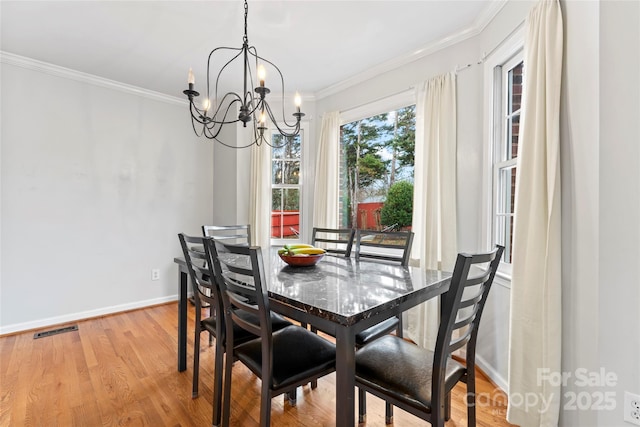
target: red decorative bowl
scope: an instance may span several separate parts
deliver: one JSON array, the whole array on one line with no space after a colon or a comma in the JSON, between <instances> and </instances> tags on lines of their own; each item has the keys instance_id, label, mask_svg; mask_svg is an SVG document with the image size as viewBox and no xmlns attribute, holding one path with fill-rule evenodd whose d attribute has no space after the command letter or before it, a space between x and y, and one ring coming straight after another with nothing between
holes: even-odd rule
<instances>
[{"instance_id":1,"label":"red decorative bowl","mask_svg":"<svg viewBox=\"0 0 640 427\"><path fill-rule=\"evenodd\" d=\"M324 256L324 254L310 254L304 255L290 256L282 254L279 254L280 258L286 263L291 266L294 267L312 266L319 262Z\"/></svg>"}]
</instances>

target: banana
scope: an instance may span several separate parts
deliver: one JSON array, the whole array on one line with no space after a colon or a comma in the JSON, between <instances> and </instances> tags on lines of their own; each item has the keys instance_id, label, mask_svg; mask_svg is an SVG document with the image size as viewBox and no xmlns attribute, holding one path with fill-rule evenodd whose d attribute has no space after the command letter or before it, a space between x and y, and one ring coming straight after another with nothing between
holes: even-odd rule
<instances>
[{"instance_id":1,"label":"banana","mask_svg":"<svg viewBox=\"0 0 640 427\"><path fill-rule=\"evenodd\" d=\"M315 246L308 244L288 244L284 246L284 248L290 250L304 248L312 248Z\"/></svg>"},{"instance_id":2,"label":"banana","mask_svg":"<svg viewBox=\"0 0 640 427\"><path fill-rule=\"evenodd\" d=\"M304 247L306 248L301 248L291 249L290 252L293 252L294 255L305 255L303 254L309 255L313 255L324 254L325 250L320 248L310 247Z\"/></svg>"},{"instance_id":3,"label":"banana","mask_svg":"<svg viewBox=\"0 0 640 427\"><path fill-rule=\"evenodd\" d=\"M278 254L289 256L304 256L324 254L327 252L323 249L314 247L313 245L305 244L286 244L283 248L278 250Z\"/></svg>"}]
</instances>

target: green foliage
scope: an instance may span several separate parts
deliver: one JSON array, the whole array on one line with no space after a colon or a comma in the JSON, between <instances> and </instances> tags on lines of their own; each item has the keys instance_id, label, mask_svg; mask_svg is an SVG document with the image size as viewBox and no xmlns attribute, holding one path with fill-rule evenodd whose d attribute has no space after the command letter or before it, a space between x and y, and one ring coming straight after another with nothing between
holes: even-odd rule
<instances>
[{"instance_id":1,"label":"green foliage","mask_svg":"<svg viewBox=\"0 0 640 427\"><path fill-rule=\"evenodd\" d=\"M383 176L386 171L386 164L382 160L379 155L368 153L359 159L359 182L361 187L366 187L372 184L376 180Z\"/></svg>"},{"instance_id":2,"label":"green foliage","mask_svg":"<svg viewBox=\"0 0 640 427\"><path fill-rule=\"evenodd\" d=\"M413 199L413 184L406 181L399 181L392 186L389 190L387 198L381 211L381 223L386 226L396 224L400 227L411 225L412 221Z\"/></svg>"},{"instance_id":3,"label":"green foliage","mask_svg":"<svg viewBox=\"0 0 640 427\"><path fill-rule=\"evenodd\" d=\"M415 138L415 105L407 107L397 110L397 131L394 139L391 143L391 145L398 153L399 167L414 166Z\"/></svg>"},{"instance_id":4,"label":"green foliage","mask_svg":"<svg viewBox=\"0 0 640 427\"><path fill-rule=\"evenodd\" d=\"M342 133L341 137L345 156L348 176L353 177L357 177L357 181L351 184L358 188L364 188L370 185L375 181L383 178L386 171L386 167L381 157L379 152L382 142L389 133L391 129L387 122L387 114L381 114L365 119L345 124L342 128Z\"/></svg>"}]
</instances>

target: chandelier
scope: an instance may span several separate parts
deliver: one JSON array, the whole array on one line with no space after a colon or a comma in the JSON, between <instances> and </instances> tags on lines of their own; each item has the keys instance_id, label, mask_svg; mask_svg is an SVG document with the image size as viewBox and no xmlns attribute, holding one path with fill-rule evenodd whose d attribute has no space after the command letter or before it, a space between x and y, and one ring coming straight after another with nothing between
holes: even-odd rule
<instances>
[{"instance_id":1,"label":"chandelier","mask_svg":"<svg viewBox=\"0 0 640 427\"><path fill-rule=\"evenodd\" d=\"M218 47L210 52L207 63L207 78L206 97L199 107L193 100L201 94L194 89L195 79L191 68L188 74L188 89L182 92L188 97L193 129L197 136L204 136L232 148L245 148L255 144L260 145L264 142L271 146L269 134L265 137L268 119L283 137L285 143L300 133L300 121L304 114L300 111L301 97L297 92L294 97L295 113L295 124L288 124L284 116L284 77L276 65L266 59L259 56L254 46L249 46L247 32L248 3L244 0L244 32L242 48ZM282 85L281 103L282 113L281 128L265 96L271 92L265 85L266 70L265 63L277 71ZM232 92L219 96L219 86L222 74L236 60L243 60L243 86L242 93ZM253 128L252 140L248 145L239 146L227 144L218 138L223 126L240 122L246 127L251 121ZM212 78L211 71L212 59L226 52L228 55L214 80L213 91L213 100L210 82ZM254 69L259 83L254 86ZM237 118L234 117L234 106L239 112Z\"/></svg>"}]
</instances>

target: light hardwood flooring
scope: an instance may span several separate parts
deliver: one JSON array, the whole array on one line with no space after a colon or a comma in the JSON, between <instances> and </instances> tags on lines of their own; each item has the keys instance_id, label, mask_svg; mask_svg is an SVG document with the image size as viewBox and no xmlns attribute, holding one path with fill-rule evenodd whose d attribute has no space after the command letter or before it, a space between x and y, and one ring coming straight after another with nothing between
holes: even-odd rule
<instances>
[{"instance_id":1,"label":"light hardwood flooring","mask_svg":"<svg viewBox=\"0 0 640 427\"><path fill-rule=\"evenodd\" d=\"M200 368L200 395L195 400L191 398L193 335L193 306L189 308L188 369L180 374L177 370L177 303L172 303L89 320L76 322L80 330L33 340L34 331L0 337L0 426L154 426L210 426L212 413L213 352L203 333ZM291 407L280 395L272 400L272 427L304 426L331 426L335 424L335 376L330 375L319 380L317 389L313 390L306 386L298 390L297 407ZM260 381L238 362L233 368L232 425L253 427L259 424ZM477 382L478 393L483 397L478 408L478 427L510 426L505 420L506 397L481 376ZM454 390L452 398L452 418L446 427L467 426L464 402L465 385L460 383ZM366 426L384 426L384 406L382 401L367 395L368 417ZM394 426L425 426L430 425L396 408Z\"/></svg>"}]
</instances>

